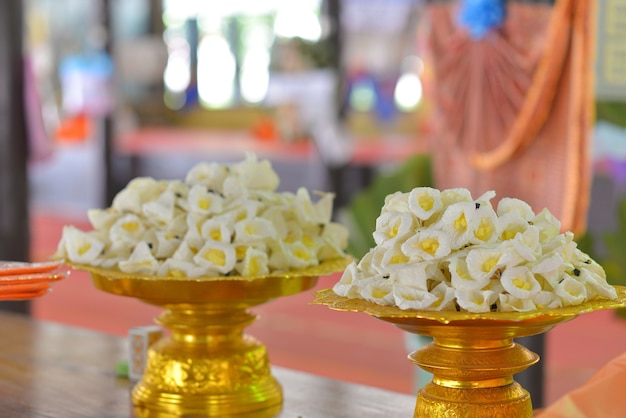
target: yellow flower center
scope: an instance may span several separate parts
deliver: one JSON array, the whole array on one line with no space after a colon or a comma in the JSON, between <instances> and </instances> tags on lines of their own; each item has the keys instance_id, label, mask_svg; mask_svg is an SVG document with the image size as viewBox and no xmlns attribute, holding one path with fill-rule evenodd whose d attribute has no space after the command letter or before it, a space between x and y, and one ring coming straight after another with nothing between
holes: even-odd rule
<instances>
[{"instance_id":1,"label":"yellow flower center","mask_svg":"<svg viewBox=\"0 0 626 418\"><path fill-rule=\"evenodd\" d=\"M198 203L198 207L203 210L207 210L209 209L211 205L211 201L210 198L206 197L199 199Z\"/></svg>"},{"instance_id":2,"label":"yellow flower center","mask_svg":"<svg viewBox=\"0 0 626 418\"><path fill-rule=\"evenodd\" d=\"M516 236L518 232L522 232L522 227L518 225L517 225L510 228L506 229L502 232L502 239L504 240L508 240L512 239Z\"/></svg>"},{"instance_id":3,"label":"yellow flower center","mask_svg":"<svg viewBox=\"0 0 626 418\"><path fill-rule=\"evenodd\" d=\"M168 275L171 277L177 277L179 278L186 277L186 274L181 270L175 269L171 269L170 271L169 269Z\"/></svg>"},{"instance_id":4,"label":"yellow flower center","mask_svg":"<svg viewBox=\"0 0 626 418\"><path fill-rule=\"evenodd\" d=\"M374 290L373 288L372 295L373 297L378 299L383 298L388 295L389 292L383 289L379 288L375 288Z\"/></svg>"},{"instance_id":5,"label":"yellow flower center","mask_svg":"<svg viewBox=\"0 0 626 418\"><path fill-rule=\"evenodd\" d=\"M137 231L139 229L139 225L138 222L134 221L130 222L127 222L122 224L122 228L128 232L132 233L133 232Z\"/></svg>"},{"instance_id":6,"label":"yellow flower center","mask_svg":"<svg viewBox=\"0 0 626 418\"><path fill-rule=\"evenodd\" d=\"M398 254L393 256L392 256L389 261L390 264L400 264L405 263L409 261L409 258L403 254Z\"/></svg>"},{"instance_id":7,"label":"yellow flower center","mask_svg":"<svg viewBox=\"0 0 626 418\"><path fill-rule=\"evenodd\" d=\"M252 276L258 275L260 268L259 262L257 257L252 257L249 262L248 265L248 274Z\"/></svg>"},{"instance_id":8,"label":"yellow flower center","mask_svg":"<svg viewBox=\"0 0 626 418\"><path fill-rule=\"evenodd\" d=\"M293 254L296 258L307 261L311 259L311 255L310 254L306 249L302 248L296 248L293 252Z\"/></svg>"},{"instance_id":9,"label":"yellow flower center","mask_svg":"<svg viewBox=\"0 0 626 418\"><path fill-rule=\"evenodd\" d=\"M226 256L224 252L224 251L216 249L210 249L205 253L204 258L212 263L217 266L224 266L226 262Z\"/></svg>"},{"instance_id":10,"label":"yellow flower center","mask_svg":"<svg viewBox=\"0 0 626 418\"><path fill-rule=\"evenodd\" d=\"M454 228L458 231L465 231L467 228L467 222L464 213L460 213L462 214L454 221Z\"/></svg>"},{"instance_id":11,"label":"yellow flower center","mask_svg":"<svg viewBox=\"0 0 626 418\"><path fill-rule=\"evenodd\" d=\"M482 271L486 273L491 271L497 264L499 259L498 257L490 257L483 262L482 267Z\"/></svg>"},{"instance_id":12,"label":"yellow flower center","mask_svg":"<svg viewBox=\"0 0 626 418\"><path fill-rule=\"evenodd\" d=\"M91 249L91 244L89 243L87 243L79 247L77 251L79 255L83 255Z\"/></svg>"},{"instance_id":13,"label":"yellow flower center","mask_svg":"<svg viewBox=\"0 0 626 418\"><path fill-rule=\"evenodd\" d=\"M423 195L418 198L418 203L421 208L426 211L427 211L431 210L434 205L434 200L431 196L427 195Z\"/></svg>"},{"instance_id":14,"label":"yellow flower center","mask_svg":"<svg viewBox=\"0 0 626 418\"><path fill-rule=\"evenodd\" d=\"M532 288L531 283L528 282L519 278L515 278L512 280L512 284L516 287L520 289L526 290L530 290Z\"/></svg>"},{"instance_id":15,"label":"yellow flower center","mask_svg":"<svg viewBox=\"0 0 626 418\"><path fill-rule=\"evenodd\" d=\"M476 238L482 241L486 241L490 239L495 230L494 224L490 222L488 218L483 218L480 223L474 234Z\"/></svg>"},{"instance_id":16,"label":"yellow flower center","mask_svg":"<svg viewBox=\"0 0 626 418\"><path fill-rule=\"evenodd\" d=\"M312 248L315 246L315 242L311 236L307 234L304 234L302 238L302 243L306 246L310 248Z\"/></svg>"},{"instance_id":17,"label":"yellow flower center","mask_svg":"<svg viewBox=\"0 0 626 418\"><path fill-rule=\"evenodd\" d=\"M220 228L216 228L212 230L211 230L209 234L210 238L216 241L221 241L222 237L221 229Z\"/></svg>"},{"instance_id":18,"label":"yellow flower center","mask_svg":"<svg viewBox=\"0 0 626 418\"><path fill-rule=\"evenodd\" d=\"M437 239L433 238L429 238L422 240L419 244L420 248L425 252L431 255L435 254L439 247L439 243Z\"/></svg>"},{"instance_id":19,"label":"yellow flower center","mask_svg":"<svg viewBox=\"0 0 626 418\"><path fill-rule=\"evenodd\" d=\"M387 234L389 238L394 238L398 233L400 224L400 220L399 220L395 222L393 226L389 229Z\"/></svg>"}]
</instances>

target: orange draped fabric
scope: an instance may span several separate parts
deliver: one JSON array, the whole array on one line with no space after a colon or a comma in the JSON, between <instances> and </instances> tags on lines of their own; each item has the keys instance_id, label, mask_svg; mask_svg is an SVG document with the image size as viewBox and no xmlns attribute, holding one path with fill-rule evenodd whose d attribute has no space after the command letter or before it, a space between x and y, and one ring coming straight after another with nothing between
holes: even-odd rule
<instances>
[{"instance_id":1,"label":"orange draped fabric","mask_svg":"<svg viewBox=\"0 0 626 418\"><path fill-rule=\"evenodd\" d=\"M454 2L432 2L427 9L431 27L430 40L435 77L436 135L432 144L436 183L438 188L467 187L476 196L488 190L496 190L498 197L517 197L529 203L537 213L546 206L561 221L563 230L571 230L577 233L585 230L592 172L590 150L593 111L592 76L595 10L590 0L557 0L555 4L508 1L504 24L479 40L473 40L455 22L458 4Z\"/></svg>"}]
</instances>

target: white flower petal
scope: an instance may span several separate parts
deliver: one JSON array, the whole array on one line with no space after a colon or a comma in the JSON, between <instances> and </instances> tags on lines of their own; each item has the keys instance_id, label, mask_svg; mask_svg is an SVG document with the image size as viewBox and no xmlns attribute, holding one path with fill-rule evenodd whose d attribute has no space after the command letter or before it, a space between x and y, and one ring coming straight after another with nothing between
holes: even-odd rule
<instances>
[{"instance_id":1,"label":"white flower petal","mask_svg":"<svg viewBox=\"0 0 626 418\"><path fill-rule=\"evenodd\" d=\"M527 223L535 218L535 214L529 204L519 199L515 198L504 197L500 199L497 208L497 213L500 218L506 215L513 215L522 219L526 223Z\"/></svg>"},{"instance_id":2,"label":"white flower petal","mask_svg":"<svg viewBox=\"0 0 626 418\"><path fill-rule=\"evenodd\" d=\"M383 279L378 281L374 281L369 283L360 289L360 296L365 299L371 302L376 303L380 305L393 305L394 303L393 286Z\"/></svg>"},{"instance_id":3,"label":"white flower petal","mask_svg":"<svg viewBox=\"0 0 626 418\"><path fill-rule=\"evenodd\" d=\"M495 267L491 274L472 275L469 270L467 265L466 258L456 257L450 261L448 268L451 275L451 283L454 288L457 289L478 290L483 288L489 284L491 278L495 272Z\"/></svg>"},{"instance_id":4,"label":"white flower petal","mask_svg":"<svg viewBox=\"0 0 626 418\"><path fill-rule=\"evenodd\" d=\"M412 287L397 284L393 286L392 291L395 305L404 310L409 309L423 310L428 308L437 301L437 297L426 290L423 290Z\"/></svg>"},{"instance_id":5,"label":"white flower petal","mask_svg":"<svg viewBox=\"0 0 626 418\"><path fill-rule=\"evenodd\" d=\"M531 299L542 290L540 285L528 267L524 266L518 266L516 267L506 268L501 275L500 281L505 290L514 297L521 299Z\"/></svg>"},{"instance_id":6,"label":"white flower petal","mask_svg":"<svg viewBox=\"0 0 626 418\"><path fill-rule=\"evenodd\" d=\"M469 312L480 313L489 312L491 311L491 307L498 299L498 294L489 290L485 291L470 289L456 289L455 292L456 299L459 306Z\"/></svg>"},{"instance_id":7,"label":"white flower petal","mask_svg":"<svg viewBox=\"0 0 626 418\"><path fill-rule=\"evenodd\" d=\"M98 237L96 232L84 232L72 226L64 226L62 234L63 238L60 242L64 244L64 249L61 249L61 253L65 253L71 262L82 264L91 264L97 261L105 245L101 238Z\"/></svg>"},{"instance_id":8,"label":"white flower petal","mask_svg":"<svg viewBox=\"0 0 626 418\"><path fill-rule=\"evenodd\" d=\"M200 266L205 267L222 275L229 273L233 270L236 262L236 252L235 248L232 244L216 241L209 240L204 245L192 259Z\"/></svg>"},{"instance_id":9,"label":"white flower petal","mask_svg":"<svg viewBox=\"0 0 626 418\"><path fill-rule=\"evenodd\" d=\"M453 204L461 202L471 202L472 198L471 194L469 190L464 188L453 188L441 191L440 197L444 206L447 207Z\"/></svg>"},{"instance_id":10,"label":"white flower petal","mask_svg":"<svg viewBox=\"0 0 626 418\"><path fill-rule=\"evenodd\" d=\"M563 306L572 306L582 304L586 299L586 288L584 284L574 279L567 275L563 275L562 279L555 289L555 294L560 297L561 301L563 302Z\"/></svg>"},{"instance_id":11,"label":"white flower petal","mask_svg":"<svg viewBox=\"0 0 626 418\"><path fill-rule=\"evenodd\" d=\"M376 228L373 234L373 237L377 245L393 245L397 242L402 241L412 233L415 223L412 215L408 213L398 212L386 212L377 218L376 223Z\"/></svg>"},{"instance_id":12,"label":"white flower petal","mask_svg":"<svg viewBox=\"0 0 626 418\"><path fill-rule=\"evenodd\" d=\"M451 251L448 235L442 231L434 230L421 230L416 233L405 241L401 246L401 249L403 253L411 258L415 258L418 260L430 260L437 259L448 256Z\"/></svg>"},{"instance_id":13,"label":"white flower petal","mask_svg":"<svg viewBox=\"0 0 626 418\"><path fill-rule=\"evenodd\" d=\"M153 255L147 243L141 240L135 247L128 260L120 261L118 265L121 271L128 273L132 273L148 275L156 275L160 265Z\"/></svg>"},{"instance_id":14,"label":"white flower petal","mask_svg":"<svg viewBox=\"0 0 626 418\"><path fill-rule=\"evenodd\" d=\"M223 209L223 198L216 192L202 185L197 184L191 187L188 194L189 212L204 215L213 215L221 213Z\"/></svg>"},{"instance_id":15,"label":"white flower petal","mask_svg":"<svg viewBox=\"0 0 626 418\"><path fill-rule=\"evenodd\" d=\"M438 213L443 207L443 203L440 196L440 191L436 189L428 187L417 187L410 192L408 201L410 210L416 217L422 221L426 221Z\"/></svg>"},{"instance_id":16,"label":"white flower petal","mask_svg":"<svg viewBox=\"0 0 626 418\"><path fill-rule=\"evenodd\" d=\"M499 300L498 307L499 311L506 312L516 311L517 312L526 312L538 309L537 307L532 299L514 297L513 295L507 294L499 294Z\"/></svg>"},{"instance_id":17,"label":"white flower petal","mask_svg":"<svg viewBox=\"0 0 626 418\"><path fill-rule=\"evenodd\" d=\"M508 258L506 253L501 248L497 247L491 248L477 247L469 251L466 258L467 270L471 278L481 281L493 277L497 270L502 270L507 266Z\"/></svg>"}]
</instances>

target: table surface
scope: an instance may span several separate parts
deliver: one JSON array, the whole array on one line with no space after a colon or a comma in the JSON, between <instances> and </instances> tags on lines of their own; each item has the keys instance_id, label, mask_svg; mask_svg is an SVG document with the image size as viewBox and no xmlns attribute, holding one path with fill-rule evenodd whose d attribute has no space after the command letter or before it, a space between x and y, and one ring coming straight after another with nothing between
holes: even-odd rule
<instances>
[{"instance_id":1,"label":"table surface","mask_svg":"<svg viewBox=\"0 0 626 418\"><path fill-rule=\"evenodd\" d=\"M127 379L117 377L114 370L116 362L126 358L126 339L85 329L72 327L57 323L38 321L23 315L0 311L0 333L2 340L0 351L0 417L23 418L43 417L50 418L117 418L134 417L130 401L130 386ZM280 418L303 418L332 417L339 418L412 417L415 403L415 397L370 387L342 382L274 366L273 373L283 387L284 403Z\"/></svg>"}]
</instances>

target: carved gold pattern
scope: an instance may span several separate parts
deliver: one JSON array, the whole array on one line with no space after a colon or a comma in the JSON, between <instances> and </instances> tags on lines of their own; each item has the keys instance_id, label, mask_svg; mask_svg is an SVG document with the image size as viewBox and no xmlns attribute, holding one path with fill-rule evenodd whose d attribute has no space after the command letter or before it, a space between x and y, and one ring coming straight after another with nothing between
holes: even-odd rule
<instances>
[{"instance_id":1,"label":"carved gold pattern","mask_svg":"<svg viewBox=\"0 0 626 418\"><path fill-rule=\"evenodd\" d=\"M251 307L278 298L309 290L316 285L318 276L340 271L351 261L347 258L327 261L313 268L299 271L255 277L231 277L178 280L155 277L144 277L90 266L78 265L73 267L89 272L95 287L109 293L136 298L165 309L155 321L172 331L170 335L163 338L150 347L143 377L132 390L132 402L137 417L209 416L229 417L252 416L263 418L276 416L282 408L282 388L272 375L265 345L245 333L244 329L256 320L256 316L247 310Z\"/></svg>"},{"instance_id":2,"label":"carved gold pattern","mask_svg":"<svg viewBox=\"0 0 626 418\"><path fill-rule=\"evenodd\" d=\"M479 314L464 312L447 312L404 310L391 306L381 306L362 299L352 299L339 296L330 288L316 292L314 303L325 305L334 310L366 313L381 320L391 323L407 332L433 337L433 342L410 354L409 360L434 375L433 380L418 392L414 416L437 418L481 418L504 417L529 418L533 416L530 394L513 380L513 376L538 362L539 356L513 341L513 339L542 333L561 323L572 319L581 314L606 309L612 309L626 306L626 287L615 286L618 296L616 300L600 299L589 301L577 306L515 313L507 312L494 312Z\"/></svg>"}]
</instances>

